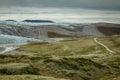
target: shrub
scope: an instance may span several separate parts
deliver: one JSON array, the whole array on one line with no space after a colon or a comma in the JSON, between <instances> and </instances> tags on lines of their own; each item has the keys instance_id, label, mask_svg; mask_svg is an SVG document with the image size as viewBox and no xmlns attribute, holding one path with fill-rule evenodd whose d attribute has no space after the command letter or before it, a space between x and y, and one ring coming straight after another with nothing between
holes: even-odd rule
<instances>
[{"instance_id":1,"label":"shrub","mask_svg":"<svg viewBox=\"0 0 120 80\"><path fill-rule=\"evenodd\" d=\"M33 79L36 80L48 80L44 78L39 78L37 79Z\"/></svg>"},{"instance_id":2,"label":"shrub","mask_svg":"<svg viewBox=\"0 0 120 80\"><path fill-rule=\"evenodd\" d=\"M85 71L89 71L94 70L92 67L87 65L88 66L84 66L80 68Z\"/></svg>"},{"instance_id":3,"label":"shrub","mask_svg":"<svg viewBox=\"0 0 120 80\"><path fill-rule=\"evenodd\" d=\"M73 69L75 70L79 70L79 66L77 62L74 61L76 60L65 58L63 58L62 61L62 63L67 65Z\"/></svg>"},{"instance_id":4,"label":"shrub","mask_svg":"<svg viewBox=\"0 0 120 80\"><path fill-rule=\"evenodd\" d=\"M37 74L35 75L39 74L39 69L34 67L35 66L31 65L30 66L22 68L21 70L21 74Z\"/></svg>"},{"instance_id":5,"label":"shrub","mask_svg":"<svg viewBox=\"0 0 120 80\"><path fill-rule=\"evenodd\" d=\"M7 69L0 69L0 74L7 74Z\"/></svg>"}]
</instances>

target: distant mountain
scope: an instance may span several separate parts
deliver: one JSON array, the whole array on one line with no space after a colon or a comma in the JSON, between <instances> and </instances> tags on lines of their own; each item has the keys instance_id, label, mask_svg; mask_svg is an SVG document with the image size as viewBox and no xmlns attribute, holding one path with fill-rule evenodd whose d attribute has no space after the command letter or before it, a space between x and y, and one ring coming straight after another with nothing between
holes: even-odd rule
<instances>
[{"instance_id":1,"label":"distant mountain","mask_svg":"<svg viewBox=\"0 0 120 80\"><path fill-rule=\"evenodd\" d=\"M53 21L47 20L25 20L22 22L26 22L35 23L55 23Z\"/></svg>"},{"instance_id":2,"label":"distant mountain","mask_svg":"<svg viewBox=\"0 0 120 80\"><path fill-rule=\"evenodd\" d=\"M6 20L4 21L9 21L18 22L16 20Z\"/></svg>"},{"instance_id":3,"label":"distant mountain","mask_svg":"<svg viewBox=\"0 0 120 80\"><path fill-rule=\"evenodd\" d=\"M56 23L51 25L47 24L49 25L27 25L29 24L33 24L28 22L51 22L53 21L45 20L46 21L39 20L35 21L37 20L24 20L27 21L28 24L26 24L26 22L18 22L6 21L0 22L0 35L10 35L8 36L2 36L0 37L1 41L3 41L7 39L8 40L10 40L14 42L15 41L18 39L17 37L23 37L25 41L27 40L27 41L29 40L25 39L25 38L34 38L34 39L43 40L47 38L47 39L50 38L60 38L71 37L75 36L73 37L86 36L107 36L116 35L120 35L120 24L104 23L87 24L86 25L76 24L71 24L67 25L57 24ZM11 38L15 40L11 40L10 36L16 36ZM6 38L9 37L8 39ZM19 39L23 39L21 38ZM24 24L21 24L22 23ZM5 39L2 39L3 38Z\"/></svg>"},{"instance_id":4,"label":"distant mountain","mask_svg":"<svg viewBox=\"0 0 120 80\"><path fill-rule=\"evenodd\" d=\"M100 30L98 31L104 34L106 36L116 35L120 35L120 24L116 24L108 23L98 23L96 24L91 24L94 25L96 27L98 28L96 29Z\"/></svg>"}]
</instances>

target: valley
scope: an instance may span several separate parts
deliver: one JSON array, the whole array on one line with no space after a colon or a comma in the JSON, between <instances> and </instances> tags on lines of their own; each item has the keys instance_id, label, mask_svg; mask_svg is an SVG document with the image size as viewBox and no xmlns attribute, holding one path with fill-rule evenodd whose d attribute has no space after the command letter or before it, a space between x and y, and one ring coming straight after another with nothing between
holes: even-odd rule
<instances>
[{"instance_id":1,"label":"valley","mask_svg":"<svg viewBox=\"0 0 120 80\"><path fill-rule=\"evenodd\" d=\"M40 25L41 24L31 24L22 22L12 21L4 21L0 22L0 79L3 80L115 80L119 80L120 74L120 41L120 33L119 35L120 29L120 25L118 24L107 23L77 24L60 24L56 23Z\"/></svg>"}]
</instances>

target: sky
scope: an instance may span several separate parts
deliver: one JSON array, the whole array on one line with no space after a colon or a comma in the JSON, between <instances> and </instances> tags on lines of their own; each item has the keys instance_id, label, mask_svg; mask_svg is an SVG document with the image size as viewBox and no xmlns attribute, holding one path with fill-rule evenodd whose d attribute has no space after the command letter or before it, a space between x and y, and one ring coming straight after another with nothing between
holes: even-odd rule
<instances>
[{"instance_id":1,"label":"sky","mask_svg":"<svg viewBox=\"0 0 120 80\"><path fill-rule=\"evenodd\" d=\"M96 21L100 22L104 21L111 22L120 23L120 0L0 0L0 20L13 19L19 20L30 19L46 19L65 22L94 22Z\"/></svg>"},{"instance_id":2,"label":"sky","mask_svg":"<svg viewBox=\"0 0 120 80\"><path fill-rule=\"evenodd\" d=\"M120 0L0 0L0 7L11 7L15 6L22 7L40 7L38 8L43 7L47 7L62 8L60 7L65 8L69 8L67 7L72 8L84 8L99 9L103 9L116 10L120 10Z\"/></svg>"}]
</instances>

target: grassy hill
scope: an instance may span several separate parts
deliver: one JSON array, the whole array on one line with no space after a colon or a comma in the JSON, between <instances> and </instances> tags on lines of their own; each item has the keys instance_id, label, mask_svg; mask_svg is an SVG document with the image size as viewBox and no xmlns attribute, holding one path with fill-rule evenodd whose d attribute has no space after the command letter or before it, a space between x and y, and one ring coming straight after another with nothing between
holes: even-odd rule
<instances>
[{"instance_id":1,"label":"grassy hill","mask_svg":"<svg viewBox=\"0 0 120 80\"><path fill-rule=\"evenodd\" d=\"M94 42L94 37L89 36L87 37L74 38L71 40L69 40L52 43L32 43L25 45L22 46L14 51L4 54L0 54L0 78L3 80L50 80L62 80L66 79L71 80L107 80L111 79L111 80L117 77L118 77L119 80L120 72L120 46L120 36L99 37L98 36L98 41L104 44L114 51L114 53L112 53L108 52L105 48L98 44Z\"/></svg>"},{"instance_id":2,"label":"grassy hill","mask_svg":"<svg viewBox=\"0 0 120 80\"><path fill-rule=\"evenodd\" d=\"M19 51L30 52L37 53L39 55L51 55L62 56L66 56L81 55L87 55L92 53L93 55L94 53L97 54L102 53L106 53L105 49L103 47L99 46L94 42L93 37L80 37L82 38L77 38L70 40L58 42L52 43L33 43L26 45L24 45L17 49Z\"/></svg>"}]
</instances>

